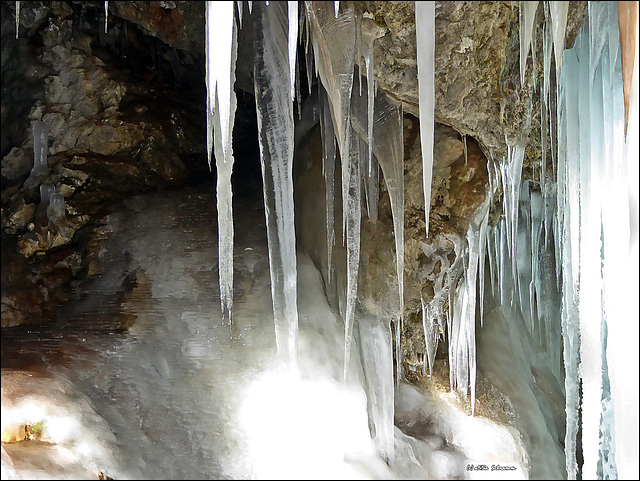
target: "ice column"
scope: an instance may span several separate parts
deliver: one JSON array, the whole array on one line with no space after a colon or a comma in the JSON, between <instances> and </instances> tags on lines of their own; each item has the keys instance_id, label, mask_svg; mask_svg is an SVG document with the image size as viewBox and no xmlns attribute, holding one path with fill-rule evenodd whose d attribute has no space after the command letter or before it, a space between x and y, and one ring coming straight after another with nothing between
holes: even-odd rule
<instances>
[{"instance_id":1,"label":"ice column","mask_svg":"<svg viewBox=\"0 0 640 481\"><path fill-rule=\"evenodd\" d=\"M638 324L627 320L637 318L638 261L637 76L633 80L635 115L629 116L634 128L625 140L624 128L625 118L621 59L618 53L618 16L614 5L589 4L589 16L572 49L564 52L558 99L559 134L558 141L558 218L562 228L555 244L562 249L562 331L564 342L566 408L567 412L566 451L567 474L571 479L577 476L576 448L578 425L579 386L582 382L582 423L583 479L600 476L638 477ZM613 443L602 442L601 433L613 432ZM636 63L634 68L637 75L637 28L636 24Z\"/></svg>"},{"instance_id":2,"label":"ice column","mask_svg":"<svg viewBox=\"0 0 640 481\"><path fill-rule=\"evenodd\" d=\"M425 213L426 233L428 237L433 163L434 119L435 94L434 87L435 35L435 2L417 1L415 5L417 56L419 96L420 129L421 149L423 161L423 185L425 204Z\"/></svg>"},{"instance_id":3,"label":"ice column","mask_svg":"<svg viewBox=\"0 0 640 481\"><path fill-rule=\"evenodd\" d=\"M234 236L233 223L231 177L234 160L232 150L232 135L236 105L236 98L233 88L235 77L235 65L237 53L236 32L234 22L234 1L222 1L218 2L208 1L206 5L206 57L207 115L207 153L210 166L214 147L217 172L217 191L219 270L220 293L223 321L230 325L232 321L233 295L233 240Z\"/></svg>"},{"instance_id":4,"label":"ice column","mask_svg":"<svg viewBox=\"0 0 640 481\"><path fill-rule=\"evenodd\" d=\"M290 79L287 69L283 68L289 62L287 45L288 33L286 2L275 2L267 8L260 3L255 4L254 23L254 43L255 49L254 80L259 136L260 156L261 160L271 279L271 286L278 353L287 355L293 363L297 357L297 338L298 326L296 257L292 171L294 134L293 107L290 94Z\"/></svg>"}]
</instances>

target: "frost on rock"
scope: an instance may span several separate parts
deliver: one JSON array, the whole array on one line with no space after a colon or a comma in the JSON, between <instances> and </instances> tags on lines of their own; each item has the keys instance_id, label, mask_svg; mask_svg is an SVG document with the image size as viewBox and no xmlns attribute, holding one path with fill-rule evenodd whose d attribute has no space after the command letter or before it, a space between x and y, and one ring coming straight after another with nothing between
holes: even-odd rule
<instances>
[{"instance_id":1,"label":"frost on rock","mask_svg":"<svg viewBox=\"0 0 640 481\"><path fill-rule=\"evenodd\" d=\"M233 297L233 223L231 177L234 160L232 150L232 136L236 105L236 97L233 88L235 77L235 66L237 54L237 35L234 18L234 1L217 2L207 1L206 6L206 74L207 98L207 156L210 166L213 149L215 154L217 173L217 200L219 251L219 275L221 304L224 322L230 325L232 321Z\"/></svg>"},{"instance_id":2,"label":"frost on rock","mask_svg":"<svg viewBox=\"0 0 640 481\"><path fill-rule=\"evenodd\" d=\"M278 352L287 356L294 363L297 357L298 312L297 307L297 283L292 170L294 137L293 106L290 96L290 81L289 72L281 67L288 64L288 32L286 3L282 2L265 7L256 3L254 16L255 50L254 79L263 185L274 317Z\"/></svg>"},{"instance_id":3,"label":"frost on rock","mask_svg":"<svg viewBox=\"0 0 640 481\"><path fill-rule=\"evenodd\" d=\"M423 161L423 187L425 203L425 213L426 233L428 237L429 229L429 223L433 161L435 89L434 90L435 64L435 2L415 2L415 9L419 98L420 128L421 149Z\"/></svg>"}]
</instances>

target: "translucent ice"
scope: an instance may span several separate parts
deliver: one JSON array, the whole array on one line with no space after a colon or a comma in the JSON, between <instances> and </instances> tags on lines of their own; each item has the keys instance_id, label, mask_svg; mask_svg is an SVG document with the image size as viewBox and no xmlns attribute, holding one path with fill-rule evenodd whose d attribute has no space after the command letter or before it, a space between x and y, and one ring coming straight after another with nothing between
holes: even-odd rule
<instances>
[{"instance_id":1,"label":"translucent ice","mask_svg":"<svg viewBox=\"0 0 640 481\"><path fill-rule=\"evenodd\" d=\"M207 157L210 165L214 146L217 172L217 200L218 220L220 297L224 322L231 324L233 304L233 223L231 177L234 160L232 150L232 135L236 105L236 98L233 86L235 79L235 63L237 55L237 38L234 16L234 1L206 2L206 75L207 97Z\"/></svg>"},{"instance_id":2,"label":"translucent ice","mask_svg":"<svg viewBox=\"0 0 640 481\"><path fill-rule=\"evenodd\" d=\"M435 57L435 2L415 2L417 57L419 96L421 150L423 161L423 187L425 203L425 220L427 237L429 230L429 220L433 163L434 121L435 92L434 87L435 69L434 65Z\"/></svg>"},{"instance_id":3,"label":"translucent ice","mask_svg":"<svg viewBox=\"0 0 640 481\"><path fill-rule=\"evenodd\" d=\"M254 15L254 45L256 53L254 68L254 78L265 208L274 317L278 352L284 354L293 363L297 358L298 311L297 300L296 244L295 238L292 171L293 159L294 125L289 72L281 67L288 64L288 32L286 4L277 2L267 8L258 3Z\"/></svg>"},{"instance_id":4,"label":"translucent ice","mask_svg":"<svg viewBox=\"0 0 640 481\"><path fill-rule=\"evenodd\" d=\"M536 13L539 1L520 1L519 14L520 36L520 71L521 85L524 85L527 58L531 47L532 36Z\"/></svg>"}]
</instances>

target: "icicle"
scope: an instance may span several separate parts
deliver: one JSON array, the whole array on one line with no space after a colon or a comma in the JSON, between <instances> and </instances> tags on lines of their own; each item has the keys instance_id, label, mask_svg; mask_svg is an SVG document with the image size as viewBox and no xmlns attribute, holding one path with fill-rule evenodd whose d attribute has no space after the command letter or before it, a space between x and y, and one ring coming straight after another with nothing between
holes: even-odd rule
<instances>
[{"instance_id":1,"label":"icicle","mask_svg":"<svg viewBox=\"0 0 640 481\"><path fill-rule=\"evenodd\" d=\"M239 25L239 29L243 27L243 4L242 0L236 0L236 6L238 14Z\"/></svg>"},{"instance_id":2,"label":"icicle","mask_svg":"<svg viewBox=\"0 0 640 481\"><path fill-rule=\"evenodd\" d=\"M335 142L335 135L331 118L326 91L322 86L319 86L321 122L320 121L323 150L323 173L325 182L326 216L327 252L327 284L331 285L332 274L333 270L332 266L332 251L335 240L334 219L334 210L335 182L334 177L336 149Z\"/></svg>"},{"instance_id":3,"label":"icicle","mask_svg":"<svg viewBox=\"0 0 640 481\"><path fill-rule=\"evenodd\" d=\"M15 38L17 39L19 38L19 34L20 14L20 1L16 1L15 4L15 31L16 29Z\"/></svg>"},{"instance_id":4,"label":"icicle","mask_svg":"<svg viewBox=\"0 0 640 481\"><path fill-rule=\"evenodd\" d=\"M524 159L525 147L519 146L512 146L508 144L508 165L504 166L502 173L506 218L509 225L508 230L507 237L509 241L509 251L512 261L512 273L514 281L514 286L517 286L516 262L517 256L517 252L516 248L517 244L518 213L519 207L519 196L521 180L522 167Z\"/></svg>"},{"instance_id":5,"label":"icicle","mask_svg":"<svg viewBox=\"0 0 640 481\"><path fill-rule=\"evenodd\" d=\"M599 455L600 431L600 421L602 414L602 341L601 336L602 316L601 197L600 183L603 177L600 166L604 157L602 133L603 129L602 68L599 55L603 45L602 38L603 20L602 9L589 4L588 32L583 26L580 58L580 134L581 144L587 144L589 150L580 154L580 247L579 256L580 272L579 283L580 349L580 376L582 380L582 439L584 459L583 474L584 479L597 477L597 463Z\"/></svg>"},{"instance_id":6,"label":"icicle","mask_svg":"<svg viewBox=\"0 0 640 481\"><path fill-rule=\"evenodd\" d=\"M534 319L534 295L537 291L538 301L540 301L541 290L540 289L541 284L540 249L540 240L544 218L543 215L543 198L541 192L535 191L530 193L531 239L531 281L529 285L529 293L530 297L529 301L531 311L530 315L532 320Z\"/></svg>"},{"instance_id":7,"label":"icicle","mask_svg":"<svg viewBox=\"0 0 640 481\"><path fill-rule=\"evenodd\" d=\"M255 50L254 79L262 172L273 305L277 347L279 353L287 355L291 362L295 362L297 355L298 313L297 308L297 282L292 172L294 135L293 106L290 97L290 76L281 66L288 64L287 42L288 38L287 15L284 2L265 8L257 3L254 28L254 44Z\"/></svg>"},{"instance_id":8,"label":"icicle","mask_svg":"<svg viewBox=\"0 0 640 481\"><path fill-rule=\"evenodd\" d=\"M292 103L295 99L295 76L297 61L298 20L298 0L294 1L288 1L288 17L289 21L288 26L288 41L289 63L289 68L291 91L291 97Z\"/></svg>"},{"instance_id":9,"label":"icicle","mask_svg":"<svg viewBox=\"0 0 640 481\"><path fill-rule=\"evenodd\" d=\"M362 78L363 74L362 63L363 50L362 31L362 23L363 19L361 14L356 10L355 19L355 48L356 62L358 67L359 95L362 95Z\"/></svg>"},{"instance_id":10,"label":"icicle","mask_svg":"<svg viewBox=\"0 0 640 481\"><path fill-rule=\"evenodd\" d=\"M563 55L565 44L565 35L569 2L567 1L553 1L548 3L552 22L553 40L553 45L555 58L556 72L556 77L559 81L559 76L561 71Z\"/></svg>"},{"instance_id":11,"label":"icicle","mask_svg":"<svg viewBox=\"0 0 640 481\"><path fill-rule=\"evenodd\" d=\"M400 384L402 377L402 363L401 340L401 327L400 320L396 319L394 322L395 333L394 340L395 344L396 362L396 374L395 381L396 388L398 388Z\"/></svg>"},{"instance_id":12,"label":"icicle","mask_svg":"<svg viewBox=\"0 0 640 481\"><path fill-rule=\"evenodd\" d=\"M545 21L543 27L543 87L541 93L541 132L542 154L542 159L540 175L540 181L541 189L544 189L547 155L547 143L549 126L548 121L550 86L551 50L552 44L550 15L548 2L544 2Z\"/></svg>"},{"instance_id":13,"label":"icicle","mask_svg":"<svg viewBox=\"0 0 640 481\"><path fill-rule=\"evenodd\" d=\"M425 203L425 226L427 238L429 231L429 224L433 162L434 122L434 115L435 97L434 82L435 72L434 68L435 54L435 2L415 2L415 8L418 76L420 123L421 150L423 161L423 187Z\"/></svg>"},{"instance_id":14,"label":"icicle","mask_svg":"<svg viewBox=\"0 0 640 481\"><path fill-rule=\"evenodd\" d=\"M520 35L520 68L521 86L525 87L524 84L526 69L526 62L530 49L535 17L538 5L538 1L520 1L519 15Z\"/></svg>"},{"instance_id":15,"label":"icicle","mask_svg":"<svg viewBox=\"0 0 640 481\"><path fill-rule=\"evenodd\" d=\"M578 121L579 117L578 106L578 92L579 80L577 55L575 48L567 51L563 57L564 67L564 81L569 88L565 89L565 106L567 118L566 140L567 148L565 181L567 184L564 188L563 242L562 246L562 296L562 328L564 344L566 406L567 420L565 443L567 473L568 479L575 479L577 471L576 456L576 439L578 427L579 379L578 365L579 361L579 317L577 299L578 294L577 290L579 271L573 265L579 266L579 246L576 240L578 234L579 210L578 196L579 190L579 138Z\"/></svg>"},{"instance_id":16,"label":"icicle","mask_svg":"<svg viewBox=\"0 0 640 481\"><path fill-rule=\"evenodd\" d=\"M354 9L352 5L342 11L337 19L333 18L329 2L306 2L307 15L313 34L313 49L315 56L315 64L322 82L328 94L334 126L337 136L341 158L349 159L349 108L351 101L355 59L355 28ZM346 221L347 212L346 207L347 189L350 166L348 162L342 162L343 226ZM346 236L346 229L342 229Z\"/></svg>"},{"instance_id":17,"label":"icicle","mask_svg":"<svg viewBox=\"0 0 640 481\"><path fill-rule=\"evenodd\" d=\"M302 120L302 102L300 86L300 69L299 64L297 61L295 64L295 92L297 109L298 117L298 121Z\"/></svg>"},{"instance_id":18,"label":"icicle","mask_svg":"<svg viewBox=\"0 0 640 481\"><path fill-rule=\"evenodd\" d=\"M425 304L423 299L421 297L423 332L424 332L426 355L427 361L429 368L429 377L433 376L433 364L434 364L438 341L438 332L437 327L434 323L432 318L429 315L429 309Z\"/></svg>"},{"instance_id":19,"label":"icicle","mask_svg":"<svg viewBox=\"0 0 640 481\"><path fill-rule=\"evenodd\" d=\"M358 323L359 342L363 368L367 389L367 402L373 427L375 444L378 452L385 461L389 462L392 458L394 450L394 383L392 343L392 334L388 322L372 319L361 319Z\"/></svg>"},{"instance_id":20,"label":"icicle","mask_svg":"<svg viewBox=\"0 0 640 481\"><path fill-rule=\"evenodd\" d=\"M251 16L252 12L252 3L254 3L250 0L247 1L249 13Z\"/></svg>"},{"instance_id":21,"label":"icicle","mask_svg":"<svg viewBox=\"0 0 640 481\"><path fill-rule=\"evenodd\" d=\"M508 240L507 236L508 231L506 220L501 218L499 229L500 233L499 248L499 267L498 272L500 296L500 303L505 306L507 302L507 294L505 286L505 267L507 255L507 248Z\"/></svg>"},{"instance_id":22,"label":"icicle","mask_svg":"<svg viewBox=\"0 0 640 481\"><path fill-rule=\"evenodd\" d=\"M479 246L479 258L478 265L479 287L479 292L480 296L479 301L481 328L483 324L484 284L485 268L485 258L487 239L487 229L489 217L490 206L490 202L487 202L486 211L480 225L479 235L480 233Z\"/></svg>"},{"instance_id":23,"label":"icicle","mask_svg":"<svg viewBox=\"0 0 640 481\"><path fill-rule=\"evenodd\" d=\"M372 161L373 153L373 130L374 108L374 97L375 81L373 71L373 41L370 48L367 46L367 50L365 53L365 62L367 77L367 96L368 100L367 105L367 133L368 145L370 146L369 153L369 158L370 174L372 174L374 169L374 165Z\"/></svg>"},{"instance_id":24,"label":"icicle","mask_svg":"<svg viewBox=\"0 0 640 481\"><path fill-rule=\"evenodd\" d=\"M353 327L357 297L358 279L360 256L361 197L360 149L359 145L362 141L353 129L349 128L350 143L352 147L348 158L342 158L342 163L350 163L347 196L344 201L347 205L346 233L347 255L347 288L345 322L345 346L344 369L344 379L346 380L349 365Z\"/></svg>"},{"instance_id":25,"label":"icicle","mask_svg":"<svg viewBox=\"0 0 640 481\"><path fill-rule=\"evenodd\" d=\"M366 172L363 171L363 175L365 179L367 202L367 210L368 218L374 220L378 218L379 186L379 167L377 159L375 156L370 156L371 150L367 145L367 156L369 156L368 168Z\"/></svg>"},{"instance_id":26,"label":"icicle","mask_svg":"<svg viewBox=\"0 0 640 481\"><path fill-rule=\"evenodd\" d=\"M206 6L206 37L207 133L207 156L210 167L213 147L215 147L215 154L217 174L217 197L219 252L219 271L220 293L223 319L229 326L232 322L233 294L233 223L231 177L234 160L232 152L232 135L236 104L236 97L233 89L237 51L236 31L234 25L234 1L218 2L207 1Z\"/></svg>"},{"instance_id":27,"label":"icicle","mask_svg":"<svg viewBox=\"0 0 640 481\"><path fill-rule=\"evenodd\" d=\"M468 165L468 157L467 142L467 138L466 134L463 134L462 137L463 149L465 161L465 165Z\"/></svg>"},{"instance_id":28,"label":"icicle","mask_svg":"<svg viewBox=\"0 0 640 481\"><path fill-rule=\"evenodd\" d=\"M334 3L335 17L337 19L339 14L340 2L336 0Z\"/></svg>"},{"instance_id":29,"label":"icicle","mask_svg":"<svg viewBox=\"0 0 640 481\"><path fill-rule=\"evenodd\" d=\"M609 56L610 76L613 77L617 62L618 56L620 52L619 31L611 27L612 22L613 23L619 22L618 17L618 13L617 2L607 2L609 9L609 21L610 23L607 29L609 34Z\"/></svg>"},{"instance_id":30,"label":"icicle","mask_svg":"<svg viewBox=\"0 0 640 481\"><path fill-rule=\"evenodd\" d=\"M104 33L107 33L108 21L108 1L105 1L104 4L105 18L104 29Z\"/></svg>"}]
</instances>

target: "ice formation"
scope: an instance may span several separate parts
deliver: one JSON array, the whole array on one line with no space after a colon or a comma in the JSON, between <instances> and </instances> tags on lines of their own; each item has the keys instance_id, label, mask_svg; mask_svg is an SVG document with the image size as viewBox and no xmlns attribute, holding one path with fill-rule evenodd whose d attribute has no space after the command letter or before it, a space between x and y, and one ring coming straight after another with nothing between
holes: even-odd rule
<instances>
[{"instance_id":1,"label":"ice formation","mask_svg":"<svg viewBox=\"0 0 640 481\"><path fill-rule=\"evenodd\" d=\"M320 96L320 122L323 151L323 173L325 184L326 220L327 250L327 282L331 284L333 270L332 257L332 253L335 240L334 215L335 177L336 149L336 143L334 130L326 92L323 87L319 86Z\"/></svg>"},{"instance_id":2,"label":"ice formation","mask_svg":"<svg viewBox=\"0 0 640 481\"><path fill-rule=\"evenodd\" d=\"M107 33L108 23L108 7L109 9L108 3L110 3L106 0L104 2L104 12L105 16L104 25L104 33Z\"/></svg>"},{"instance_id":3,"label":"ice formation","mask_svg":"<svg viewBox=\"0 0 640 481\"><path fill-rule=\"evenodd\" d=\"M206 76L207 98L207 156L210 166L213 149L215 149L217 176L217 197L219 254L219 276L223 322L230 325L232 321L233 297L233 223L231 177L234 160L232 150L232 135L236 106L236 97L233 88L235 77L235 64L237 53L237 36L234 17L234 1L213 2L209 0L206 4Z\"/></svg>"},{"instance_id":4,"label":"ice formation","mask_svg":"<svg viewBox=\"0 0 640 481\"><path fill-rule=\"evenodd\" d=\"M19 33L20 13L20 1L16 1L15 4L15 27L16 31L15 34L15 38L18 39L19 37Z\"/></svg>"},{"instance_id":5,"label":"ice formation","mask_svg":"<svg viewBox=\"0 0 640 481\"><path fill-rule=\"evenodd\" d=\"M435 33L435 2L415 2L416 34L420 121L420 133L423 164L423 185L425 204L425 228L427 236L429 232L429 222L433 160L435 90L434 89Z\"/></svg>"},{"instance_id":6,"label":"ice formation","mask_svg":"<svg viewBox=\"0 0 640 481\"><path fill-rule=\"evenodd\" d=\"M298 1L288 1L288 43L290 84L291 92L291 101L294 102L295 100L296 71L297 59L298 31L299 20L298 11Z\"/></svg>"},{"instance_id":7,"label":"ice formation","mask_svg":"<svg viewBox=\"0 0 640 481\"><path fill-rule=\"evenodd\" d=\"M526 69L526 63L529 52L531 48L532 37L536 14L539 1L523 1L521 0L519 10L520 38L520 72L521 84L524 85Z\"/></svg>"},{"instance_id":8,"label":"ice formation","mask_svg":"<svg viewBox=\"0 0 640 481\"><path fill-rule=\"evenodd\" d=\"M263 183L264 200L269 252L269 262L277 348L293 362L297 359L298 313L297 306L297 283L292 171L294 137L293 104L291 97L290 78L287 71L280 67L289 63L288 34L288 17L285 3L276 3L267 7L257 4L253 14L255 38L254 43L256 54L254 69L254 79Z\"/></svg>"},{"instance_id":9,"label":"ice formation","mask_svg":"<svg viewBox=\"0 0 640 481\"><path fill-rule=\"evenodd\" d=\"M617 336L624 329L627 337L637 339L637 326L629 326L625 320L629 316L620 307L635 297L628 282L621 281L621 273L631 268L630 277L637 285L637 265L630 261L637 256L637 231L629 228L637 222L637 206L632 199L637 197L637 177L630 176L637 158L637 135L625 140L622 69L617 38L610 33L618 31L618 17L615 6L589 3L589 14L573 48L564 53L558 107L563 122L559 137L566 151L559 148L558 159L563 171L558 177L558 204L563 213L562 236L564 247L562 268L563 308L562 315L565 352L567 404L567 470L569 476L575 476L578 467L575 460L577 423L578 383L582 383L582 447L584 455L582 477L611 476L612 465L617 467L617 476L638 474L637 398L629 395L620 376L630 376L629 367L637 372L636 363L621 362L620 352L637 357L638 348ZM609 448L600 443L600 432L615 432L615 439ZM604 394L604 374L609 378L612 408ZM615 459L615 465L604 463L602 474L597 472L599 458ZM604 348L603 328L608 334L605 353ZM637 95L637 75L634 80L634 94ZM609 370L603 374L603 358ZM612 420L616 428L605 425Z\"/></svg>"}]
</instances>

